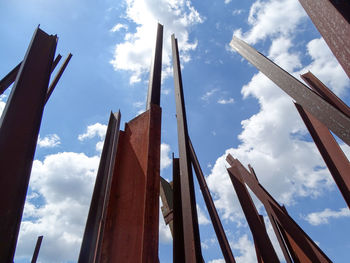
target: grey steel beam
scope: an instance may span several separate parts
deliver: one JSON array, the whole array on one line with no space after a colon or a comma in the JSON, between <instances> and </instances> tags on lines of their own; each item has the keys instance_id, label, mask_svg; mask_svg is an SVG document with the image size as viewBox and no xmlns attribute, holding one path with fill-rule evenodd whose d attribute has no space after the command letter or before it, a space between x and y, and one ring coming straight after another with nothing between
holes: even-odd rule
<instances>
[{"instance_id":1,"label":"grey steel beam","mask_svg":"<svg viewBox=\"0 0 350 263\"><path fill-rule=\"evenodd\" d=\"M316 0L318 1L310 0L298 0L303 7L320 33L346 73L350 78L350 26L349 22L350 12L350 5L349 1L343 0Z\"/></svg>"},{"instance_id":2,"label":"grey steel beam","mask_svg":"<svg viewBox=\"0 0 350 263\"><path fill-rule=\"evenodd\" d=\"M146 110L148 110L149 109L151 104L160 105L161 83L162 58L163 35L163 25L162 25L158 23L157 31L156 44L154 55L151 68L150 75L147 100L146 106Z\"/></svg>"},{"instance_id":3,"label":"grey steel beam","mask_svg":"<svg viewBox=\"0 0 350 263\"><path fill-rule=\"evenodd\" d=\"M34 252L32 258L31 263L36 263L37 261L37 260L39 253L43 237L44 236L39 236L37 240L37 241Z\"/></svg>"},{"instance_id":4,"label":"grey steel beam","mask_svg":"<svg viewBox=\"0 0 350 263\"><path fill-rule=\"evenodd\" d=\"M183 227L185 251L185 262L191 263L194 262L202 262L202 257L200 240L198 222L196 207L195 193L189 148L187 123L184 98L181 73L179 54L177 40L173 34L171 38L172 42L172 54L173 60L174 82L175 89L176 111L178 136L180 167L181 197L182 205Z\"/></svg>"},{"instance_id":5,"label":"grey steel beam","mask_svg":"<svg viewBox=\"0 0 350 263\"><path fill-rule=\"evenodd\" d=\"M232 47L270 79L305 109L323 123L330 129L340 138L350 146L350 118L336 108L291 75L253 48L243 41L234 36L230 44Z\"/></svg>"},{"instance_id":6,"label":"grey steel beam","mask_svg":"<svg viewBox=\"0 0 350 263\"><path fill-rule=\"evenodd\" d=\"M200 188L208 211L220 246L220 247L226 263L232 262L230 263L236 262L233 255L231 249L221 222L213 201L201 168L195 152L194 148L190 139L188 139L190 151L191 161L195 171Z\"/></svg>"},{"instance_id":7,"label":"grey steel beam","mask_svg":"<svg viewBox=\"0 0 350 263\"><path fill-rule=\"evenodd\" d=\"M119 134L120 122L121 115L119 110L118 113L111 113L108 125L108 127L102 152L98 171L95 184L89 211L78 261L80 263L91 263L96 262L99 257L99 244L103 234L102 232L104 228L105 220L110 193L111 184L114 170Z\"/></svg>"},{"instance_id":8,"label":"grey steel beam","mask_svg":"<svg viewBox=\"0 0 350 263\"><path fill-rule=\"evenodd\" d=\"M22 216L36 144L43 112L47 90L57 42L57 37L47 34L38 28L34 34L18 73L12 90L2 115L0 122L0 165L1 169L0 180L0 200L4 200L0 204L0 257L3 262L10 262L12 263Z\"/></svg>"}]
</instances>

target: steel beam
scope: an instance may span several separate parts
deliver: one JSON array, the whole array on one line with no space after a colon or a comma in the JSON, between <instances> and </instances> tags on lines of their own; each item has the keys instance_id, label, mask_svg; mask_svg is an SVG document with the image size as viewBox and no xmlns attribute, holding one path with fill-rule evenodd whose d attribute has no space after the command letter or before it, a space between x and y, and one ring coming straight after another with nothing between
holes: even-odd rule
<instances>
[{"instance_id":1,"label":"steel beam","mask_svg":"<svg viewBox=\"0 0 350 263\"><path fill-rule=\"evenodd\" d=\"M202 171L193 146L191 141L189 138L188 142L189 144L191 161L196 174L199 185L208 211L220 246L220 247L226 263L232 262L230 263L235 262L235 260L225 233L218 214L213 201Z\"/></svg>"},{"instance_id":2,"label":"steel beam","mask_svg":"<svg viewBox=\"0 0 350 263\"><path fill-rule=\"evenodd\" d=\"M262 222L254 204L248 191L240 176L240 172L237 167L233 166L227 169L231 180L244 213L251 231L255 243L258 248L258 251L262 258L263 262L280 262L275 251L266 231L264 223Z\"/></svg>"},{"instance_id":3,"label":"steel beam","mask_svg":"<svg viewBox=\"0 0 350 263\"><path fill-rule=\"evenodd\" d=\"M162 205L161 209L165 223L166 223L167 226L168 224L173 237L173 190L172 183L167 182L164 178L160 177L161 184L160 185L160 196L162 201Z\"/></svg>"},{"instance_id":4,"label":"steel beam","mask_svg":"<svg viewBox=\"0 0 350 263\"><path fill-rule=\"evenodd\" d=\"M161 80L162 61L162 57L163 35L163 25L162 25L158 23L157 31L156 44L153 61L150 73L150 75L148 93L146 106L146 110L148 110L152 104L156 105L160 105Z\"/></svg>"},{"instance_id":5,"label":"steel beam","mask_svg":"<svg viewBox=\"0 0 350 263\"><path fill-rule=\"evenodd\" d=\"M349 21L350 13L350 3L346 0L319 0L315 1L311 0L298 0L303 7L333 53L348 76L350 77L350 23Z\"/></svg>"},{"instance_id":6,"label":"steel beam","mask_svg":"<svg viewBox=\"0 0 350 263\"><path fill-rule=\"evenodd\" d=\"M0 180L0 200L4 200L0 204L0 257L3 262L13 262L13 258L22 216L30 175L38 135L45 102L46 95L58 37L49 35L38 28L34 34L26 54L18 72L15 83L7 102L0 121L0 165L1 169Z\"/></svg>"},{"instance_id":7,"label":"steel beam","mask_svg":"<svg viewBox=\"0 0 350 263\"><path fill-rule=\"evenodd\" d=\"M245 58L276 84L306 110L327 126L330 129L341 139L350 146L350 118L348 117L336 108L295 78L249 45L236 37L233 38L230 45Z\"/></svg>"},{"instance_id":8,"label":"steel beam","mask_svg":"<svg viewBox=\"0 0 350 263\"><path fill-rule=\"evenodd\" d=\"M333 136L325 125L319 121L311 114L304 110L302 106L296 103L295 105L307 128L313 139L320 153L337 185L345 201L350 209L350 163Z\"/></svg>"},{"instance_id":9,"label":"steel beam","mask_svg":"<svg viewBox=\"0 0 350 263\"><path fill-rule=\"evenodd\" d=\"M178 137L180 166L182 211L183 219L183 227L185 251L185 262L191 263L194 262L202 262L202 257L200 240L198 222L196 207L195 193L189 149L187 123L184 98L180 64L177 40L173 34L171 38L172 42L172 52L173 62L174 80L175 92L176 110Z\"/></svg>"},{"instance_id":10,"label":"steel beam","mask_svg":"<svg viewBox=\"0 0 350 263\"><path fill-rule=\"evenodd\" d=\"M299 226L283 209L277 202L257 181L252 174L250 174L240 162L229 154L226 159L228 163L232 166L237 168L240 173L240 179L245 183L246 183L256 196L264 205L267 212L272 214L273 216L283 229L287 233L289 242L294 244L294 251L298 256L299 260L305 258L309 261L306 262L332 262L316 244Z\"/></svg>"},{"instance_id":11,"label":"steel beam","mask_svg":"<svg viewBox=\"0 0 350 263\"><path fill-rule=\"evenodd\" d=\"M88 216L86 224L78 261L80 263L91 263L96 262L96 258L99 258L99 245L103 234L102 232L105 226L107 207L109 200L112 178L114 171L115 161L118 143L120 122L121 115L120 112L116 113L111 113L101 157L92 197Z\"/></svg>"},{"instance_id":12,"label":"steel beam","mask_svg":"<svg viewBox=\"0 0 350 263\"><path fill-rule=\"evenodd\" d=\"M37 260L39 253L43 237L44 236L39 236L37 240L34 252L32 258L31 263L36 263L37 261Z\"/></svg>"}]
</instances>

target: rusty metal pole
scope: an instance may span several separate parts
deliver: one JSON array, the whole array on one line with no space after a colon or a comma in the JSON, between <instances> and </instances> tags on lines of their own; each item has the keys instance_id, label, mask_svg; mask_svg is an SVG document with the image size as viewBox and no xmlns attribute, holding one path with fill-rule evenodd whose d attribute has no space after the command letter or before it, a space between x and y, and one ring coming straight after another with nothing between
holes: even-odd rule
<instances>
[{"instance_id":1,"label":"rusty metal pole","mask_svg":"<svg viewBox=\"0 0 350 263\"><path fill-rule=\"evenodd\" d=\"M350 118L336 108L295 78L249 45L236 37L233 38L230 44L232 47L270 79L305 109L323 123L337 135L341 139L350 146Z\"/></svg>"},{"instance_id":2,"label":"rusty metal pole","mask_svg":"<svg viewBox=\"0 0 350 263\"><path fill-rule=\"evenodd\" d=\"M39 236L37 240L37 241L34 252L32 258L31 263L36 263L37 261L37 260L39 253L43 237L44 236Z\"/></svg>"},{"instance_id":3,"label":"rusty metal pole","mask_svg":"<svg viewBox=\"0 0 350 263\"><path fill-rule=\"evenodd\" d=\"M237 167L233 166L227 169L231 180L244 213L254 239L254 241L263 260L263 262L280 262L275 251L266 231L265 225L261 221L259 215L246 187L240 178L240 173Z\"/></svg>"},{"instance_id":4,"label":"rusty metal pole","mask_svg":"<svg viewBox=\"0 0 350 263\"><path fill-rule=\"evenodd\" d=\"M115 160L118 144L120 120L121 116L120 112L116 113L111 113L101 157L92 197L88 216L86 224L78 261L80 263L94 263L99 256L99 252L98 250L100 238L102 238L105 220L109 198L112 178L114 171Z\"/></svg>"},{"instance_id":5,"label":"rusty metal pole","mask_svg":"<svg viewBox=\"0 0 350 263\"><path fill-rule=\"evenodd\" d=\"M36 144L43 112L47 90L57 42L57 37L47 34L38 28L34 34L24 59L18 72L14 86L9 97L0 121L0 165L1 169L0 180L0 200L4 200L0 204L0 257L3 262L13 262L13 258L22 216Z\"/></svg>"},{"instance_id":6,"label":"rusty metal pole","mask_svg":"<svg viewBox=\"0 0 350 263\"><path fill-rule=\"evenodd\" d=\"M178 134L179 153L180 165L182 213L183 217L183 227L185 251L185 262L191 263L198 262L202 262L202 257L200 240L195 196L192 170L190 157L190 153L188 139L187 121L186 116L183 90L179 54L177 40L173 34L171 38L172 42L172 54L173 60L174 82L175 90L176 110Z\"/></svg>"},{"instance_id":7,"label":"rusty metal pole","mask_svg":"<svg viewBox=\"0 0 350 263\"><path fill-rule=\"evenodd\" d=\"M298 0L303 7L333 53L348 76L350 77L350 23L349 21L350 13L350 3L346 0L319 0L315 1L311 0Z\"/></svg>"},{"instance_id":8,"label":"rusty metal pole","mask_svg":"<svg viewBox=\"0 0 350 263\"><path fill-rule=\"evenodd\" d=\"M188 139L190 151L191 161L194 168L201 191L203 195L204 200L212 222L220 247L226 263L232 262L231 263L235 262L235 260L225 233L218 214L213 201L202 171L193 146L191 141L192 140Z\"/></svg>"}]
</instances>

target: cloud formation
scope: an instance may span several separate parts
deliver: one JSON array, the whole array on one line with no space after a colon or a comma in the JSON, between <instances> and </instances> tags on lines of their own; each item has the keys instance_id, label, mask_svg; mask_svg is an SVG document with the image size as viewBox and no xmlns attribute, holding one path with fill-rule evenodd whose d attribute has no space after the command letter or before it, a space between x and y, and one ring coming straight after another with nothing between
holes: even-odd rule
<instances>
[{"instance_id":1,"label":"cloud formation","mask_svg":"<svg viewBox=\"0 0 350 263\"><path fill-rule=\"evenodd\" d=\"M43 148L52 148L57 146L60 145L60 137L56 134L49 134L43 138L39 137L41 136L39 135L37 143L38 147Z\"/></svg>"},{"instance_id":2,"label":"cloud formation","mask_svg":"<svg viewBox=\"0 0 350 263\"><path fill-rule=\"evenodd\" d=\"M350 217L350 211L348 207L344 207L346 208L342 208L338 211L335 211L328 208L320 212L315 212L311 213L306 216L305 215L305 220L307 220L310 224L315 226L323 224L328 224L330 219L333 219L346 217Z\"/></svg>"}]
</instances>

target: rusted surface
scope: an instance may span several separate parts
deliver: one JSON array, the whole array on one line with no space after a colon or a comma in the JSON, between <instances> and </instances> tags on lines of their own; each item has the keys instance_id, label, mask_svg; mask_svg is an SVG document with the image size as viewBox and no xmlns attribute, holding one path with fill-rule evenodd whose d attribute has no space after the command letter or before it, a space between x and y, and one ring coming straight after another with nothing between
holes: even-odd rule
<instances>
[{"instance_id":1,"label":"rusted surface","mask_svg":"<svg viewBox=\"0 0 350 263\"><path fill-rule=\"evenodd\" d=\"M160 177L161 184L160 185L160 196L162 201L162 205L161 210L166 224L169 225L172 234L173 236L173 192L172 185L165 180L164 178Z\"/></svg>"},{"instance_id":2,"label":"rusted surface","mask_svg":"<svg viewBox=\"0 0 350 263\"><path fill-rule=\"evenodd\" d=\"M341 0L335 0L331 1L327 0L299 0L299 1L305 10L335 56L336 57L348 76L350 77L350 28L349 19L350 5L349 1Z\"/></svg>"},{"instance_id":3,"label":"rusted surface","mask_svg":"<svg viewBox=\"0 0 350 263\"><path fill-rule=\"evenodd\" d=\"M152 65L150 73L149 85L148 89L148 93L146 105L146 110L148 110L152 104L156 105L160 105L161 83L162 56L163 36L163 25L162 25L158 23L157 30L156 43L153 61L151 65Z\"/></svg>"},{"instance_id":4,"label":"rusted surface","mask_svg":"<svg viewBox=\"0 0 350 263\"><path fill-rule=\"evenodd\" d=\"M43 237L44 236L39 236L37 240L36 244L32 258L31 263L36 263L37 261L37 260L39 253Z\"/></svg>"},{"instance_id":5,"label":"rusted surface","mask_svg":"<svg viewBox=\"0 0 350 263\"><path fill-rule=\"evenodd\" d=\"M336 108L291 75L270 60L243 41L234 36L230 44L230 45L245 58L276 84L306 110L327 126L330 129L340 138L350 146L350 118L348 117Z\"/></svg>"},{"instance_id":6,"label":"rusted surface","mask_svg":"<svg viewBox=\"0 0 350 263\"><path fill-rule=\"evenodd\" d=\"M191 161L195 171L200 188L208 211L219 243L222 252L226 263L235 262L235 260L225 233L218 214L213 201L202 171L193 146L191 140L188 140L190 151Z\"/></svg>"},{"instance_id":7,"label":"rusted surface","mask_svg":"<svg viewBox=\"0 0 350 263\"><path fill-rule=\"evenodd\" d=\"M100 263L123 261L124 262L158 262L159 200L159 193L160 181L159 177L160 167L160 143L161 111L160 107L152 104L150 109L126 124L124 132L120 132L116 160L107 212L106 222L102 242Z\"/></svg>"},{"instance_id":8,"label":"rusted surface","mask_svg":"<svg viewBox=\"0 0 350 263\"><path fill-rule=\"evenodd\" d=\"M272 214L276 221L289 235L298 245L303 251L302 255L296 255L302 259L305 254L311 262L332 262L316 244L299 226L282 208L277 202L257 181L252 174L250 174L240 162L229 154L226 159L231 166L235 166L239 170L242 181L247 184L256 196L264 205L267 211ZM294 253L298 254L298 251L294 251ZM289 241L291 244L292 242L290 239Z\"/></svg>"},{"instance_id":9,"label":"rusted surface","mask_svg":"<svg viewBox=\"0 0 350 263\"><path fill-rule=\"evenodd\" d=\"M120 120L121 116L119 111L118 113L112 113L111 112L104 144L100 160L100 162L90 206L89 212L86 224L79 257L78 262L81 263L89 263L96 262L96 260L99 256L99 242L103 235L101 232L104 228L105 219L107 210L113 173L114 173L115 161L118 143Z\"/></svg>"},{"instance_id":10,"label":"rusted surface","mask_svg":"<svg viewBox=\"0 0 350 263\"><path fill-rule=\"evenodd\" d=\"M0 178L0 200L4 200L0 204L0 257L3 262L13 262L13 258L25 201L35 149L45 102L46 95L58 37L49 35L38 28L35 32L24 59L21 65L12 90L2 115L0 122L0 165L1 169Z\"/></svg>"},{"instance_id":11,"label":"rusted surface","mask_svg":"<svg viewBox=\"0 0 350 263\"><path fill-rule=\"evenodd\" d=\"M182 82L179 54L177 40L173 34L172 36L172 53L173 61L174 81L175 91L176 111L179 149L181 193L183 224L184 241L185 249L185 262L202 262L202 257L199 232L194 186L190 155L188 144L188 135L186 114Z\"/></svg>"},{"instance_id":12,"label":"rusted surface","mask_svg":"<svg viewBox=\"0 0 350 263\"><path fill-rule=\"evenodd\" d=\"M251 197L245 185L242 181L240 177L240 172L236 166L232 166L227 169L232 183L237 194L240 203L246 218L252 234L255 243L258 249L258 254L261 255L263 262L280 262L270 240L267 234L264 223L262 222Z\"/></svg>"},{"instance_id":13,"label":"rusted surface","mask_svg":"<svg viewBox=\"0 0 350 263\"><path fill-rule=\"evenodd\" d=\"M310 133L317 147L341 193L349 208L350 208L350 163L333 136L325 125L319 121L309 113L302 108L299 104L295 103L297 109L304 122Z\"/></svg>"}]
</instances>

